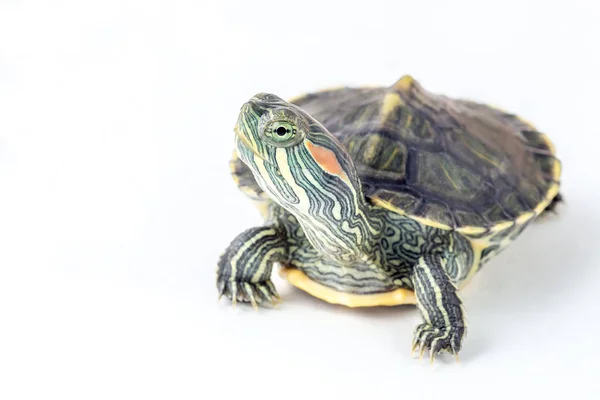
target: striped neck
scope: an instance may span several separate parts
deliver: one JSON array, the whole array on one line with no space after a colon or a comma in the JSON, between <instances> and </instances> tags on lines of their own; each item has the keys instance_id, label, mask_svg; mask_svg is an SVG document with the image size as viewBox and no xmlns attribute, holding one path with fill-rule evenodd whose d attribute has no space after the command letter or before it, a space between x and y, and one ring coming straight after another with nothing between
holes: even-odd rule
<instances>
[{"instance_id":1,"label":"striped neck","mask_svg":"<svg viewBox=\"0 0 600 400\"><path fill-rule=\"evenodd\" d=\"M351 264L373 256L376 238L381 229L381 225L376 217L371 214L371 209L364 197L359 179L351 159L343 149L329 148L308 141L305 145L287 149L283 148L277 149L275 157L277 172L267 174L268 179L263 179L264 173L258 179L271 195L273 199L297 218L309 241L321 255L342 264Z\"/></svg>"},{"instance_id":2,"label":"striped neck","mask_svg":"<svg viewBox=\"0 0 600 400\"><path fill-rule=\"evenodd\" d=\"M325 257L332 259L341 264L349 264L366 259L374 247L374 243L377 232L369 212L369 208L364 200L348 192L343 197L338 197L334 200L329 195L322 193L311 196L311 203L316 205L307 211L301 212L297 210L292 210L303 229L308 239L318 252ZM340 188L337 188L339 196Z\"/></svg>"},{"instance_id":3,"label":"striped neck","mask_svg":"<svg viewBox=\"0 0 600 400\"><path fill-rule=\"evenodd\" d=\"M381 223L378 217L371 215L371 210L365 199L353 161L342 144L317 121L301 109L273 95L262 93L256 95L242 106L236 127L236 146L240 159L251 169L258 184L271 199L293 214L299 221L308 239L319 253L342 264L349 264L378 256L374 253L378 235L381 231Z\"/></svg>"}]
</instances>

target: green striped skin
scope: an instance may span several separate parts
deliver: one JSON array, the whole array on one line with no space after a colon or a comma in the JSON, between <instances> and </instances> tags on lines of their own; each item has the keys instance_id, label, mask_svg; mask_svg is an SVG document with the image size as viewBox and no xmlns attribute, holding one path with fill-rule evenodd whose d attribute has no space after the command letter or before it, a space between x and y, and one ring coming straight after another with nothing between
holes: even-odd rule
<instances>
[{"instance_id":1,"label":"green striped skin","mask_svg":"<svg viewBox=\"0 0 600 400\"><path fill-rule=\"evenodd\" d=\"M408 288L423 292L419 298L427 298L441 285L434 279L420 278L421 286L414 286L415 266L427 255L434 255L444 260L444 271L432 264L431 270L444 272L445 279L458 284L465 280L474 264L473 253L468 240L458 233L425 225L389 210L369 204L366 200L354 164L346 151L325 128L300 109L272 95L260 94L242 107L236 130L236 144L239 157L248 166L261 189L272 199L265 227L244 232L227 249L220 261L217 282L220 292L231 298L244 301L250 296L244 294L232 295L229 287L244 287L250 277L266 262L270 264L276 260L256 257L253 243L257 243L261 252L268 253L263 242L264 229L268 230L278 254L286 257L277 260L290 267L300 269L313 280L339 291L357 294L383 293L399 288ZM443 350L454 352L460 349L462 335L455 340L438 342L436 349L429 346L446 332L431 324L431 332L419 342L422 349L431 348L436 353ZM439 302L419 303L428 315L446 315L454 297L444 293ZM288 139L278 143L273 138L274 131L283 121L297 131ZM340 169L331 168L331 163L314 156L313 148L325 149L325 154L333 155ZM462 317L453 312L452 325L448 329L464 326ZM266 274L257 278L266 285L271 284ZM234 274L230 272L234 263L238 273ZM241 259L250 260L243 267ZM245 268L249 271L239 272L239 268ZM263 273L271 268L262 268Z\"/></svg>"},{"instance_id":2,"label":"green striped skin","mask_svg":"<svg viewBox=\"0 0 600 400\"><path fill-rule=\"evenodd\" d=\"M255 307L264 301L273 303L278 300L278 295L270 279L274 262L284 262L288 257L288 247L286 238L279 230L272 227L255 227L247 230L239 235L230 245L221 257L218 266L218 279L217 284L220 296L224 295L233 301L250 302Z\"/></svg>"},{"instance_id":3,"label":"green striped skin","mask_svg":"<svg viewBox=\"0 0 600 400\"><path fill-rule=\"evenodd\" d=\"M390 88L344 88L310 94L287 103L273 94L259 93L242 106L235 130L236 155L230 164L236 184L260 207L266 224L242 233L228 247L219 261L217 283L219 293L233 300L257 304L277 300L277 294L270 280L271 270L275 262L301 271L313 281L337 291L359 296L392 292L397 289L412 289L424 320L414 331L413 349L423 352L429 349L431 358L443 350L458 355L466 332L465 314L457 292L486 262L505 248L554 200L559 201L558 190L560 167L551 144L543 135L517 117L480 104L429 94L410 78L403 78Z\"/></svg>"},{"instance_id":4,"label":"green striped skin","mask_svg":"<svg viewBox=\"0 0 600 400\"><path fill-rule=\"evenodd\" d=\"M358 177L349 156L323 127L300 109L272 95L263 95L243 105L237 127L236 143L239 158L250 167L258 184L268 196L297 217L310 241L322 253L340 263L349 263L361 260L366 253L360 250L373 244L368 242L371 236L381 231L380 223L370 219L364 211L366 204ZM346 173L346 180L324 172L311 155L306 142L334 151L342 170ZM263 134L274 124L290 120L296 127L297 133L291 140L276 144ZM342 212L344 223L341 227ZM273 98L272 102L263 100ZM340 234L340 228L346 233Z\"/></svg>"},{"instance_id":5,"label":"green striped skin","mask_svg":"<svg viewBox=\"0 0 600 400\"><path fill-rule=\"evenodd\" d=\"M384 293L399 288L413 289L413 269L423 254L443 253L448 249L461 256L455 256L449 264L447 270L453 282L459 283L465 279L472 264L469 242L460 235L423 225L411 219L378 207L369 207L369 213L372 218L379 218L383 227L382 232L372 238L375 245L364 251L363 259L368 261L361 260L348 263L341 263L334 260L326 253L321 253L305 234L302 226L294 215L275 203L270 203L270 215L266 223L277 229L287 238L289 257L283 262L286 266L300 269L311 279L339 291L357 294L365 294ZM369 254L377 254L374 258L380 260L377 264L370 259Z\"/></svg>"},{"instance_id":6,"label":"green striped skin","mask_svg":"<svg viewBox=\"0 0 600 400\"><path fill-rule=\"evenodd\" d=\"M417 305L423 315L425 322L417 326L413 341L413 350L420 349L421 355L425 349L430 348L431 359L444 348L457 356L466 330L462 303L456 292L456 288L448 274L448 263L452 261L452 254L438 253L440 254L424 254L418 261L414 269L413 279L417 301Z\"/></svg>"}]
</instances>

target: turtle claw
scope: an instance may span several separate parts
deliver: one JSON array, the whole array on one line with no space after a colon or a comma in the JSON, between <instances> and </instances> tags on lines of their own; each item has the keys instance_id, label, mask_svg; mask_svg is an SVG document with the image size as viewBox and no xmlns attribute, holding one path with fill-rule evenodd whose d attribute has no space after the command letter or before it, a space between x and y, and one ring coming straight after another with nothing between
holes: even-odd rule
<instances>
[{"instance_id":1,"label":"turtle claw","mask_svg":"<svg viewBox=\"0 0 600 400\"><path fill-rule=\"evenodd\" d=\"M464 327L434 327L428 324L424 323L417 326L414 335L412 351L419 350L421 360L425 351L429 349L430 363L433 364L436 356L444 351L454 355L458 363L459 362L458 353L460 350L464 334Z\"/></svg>"},{"instance_id":2,"label":"turtle claw","mask_svg":"<svg viewBox=\"0 0 600 400\"><path fill-rule=\"evenodd\" d=\"M231 300L233 308L239 302L251 304L254 310L258 311L259 304L270 303L276 307L280 300L275 288L271 281L259 282L239 282L227 279L220 276L217 279L217 286L220 300L224 296Z\"/></svg>"},{"instance_id":3,"label":"turtle claw","mask_svg":"<svg viewBox=\"0 0 600 400\"><path fill-rule=\"evenodd\" d=\"M255 311L258 311L258 304L252 288L250 284L251 283L245 282L243 285L245 291L248 296L249 299L252 306Z\"/></svg>"}]
</instances>

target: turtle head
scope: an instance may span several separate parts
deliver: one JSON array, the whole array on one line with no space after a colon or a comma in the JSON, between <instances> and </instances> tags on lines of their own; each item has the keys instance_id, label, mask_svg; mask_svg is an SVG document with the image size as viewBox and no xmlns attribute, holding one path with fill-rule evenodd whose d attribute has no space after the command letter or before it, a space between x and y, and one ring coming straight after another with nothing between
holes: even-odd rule
<instances>
[{"instance_id":1,"label":"turtle head","mask_svg":"<svg viewBox=\"0 0 600 400\"><path fill-rule=\"evenodd\" d=\"M328 199L332 200L341 193L356 195L360 193L360 184L352 160L342 145L321 124L300 108L272 94L259 93L242 106L235 129L237 150L240 158L252 171L259 185L270 197L289 211L305 213L313 206Z\"/></svg>"},{"instance_id":2,"label":"turtle head","mask_svg":"<svg viewBox=\"0 0 600 400\"><path fill-rule=\"evenodd\" d=\"M241 160L251 169L258 184L275 202L296 216L310 242L323 255L342 263L351 263L363 258L365 253L369 253L373 239L370 235L374 230L370 225L369 209L363 196L360 182L351 158L343 146L321 124L300 108L274 95L262 93L256 95L243 105L235 128L237 152Z\"/></svg>"}]
</instances>

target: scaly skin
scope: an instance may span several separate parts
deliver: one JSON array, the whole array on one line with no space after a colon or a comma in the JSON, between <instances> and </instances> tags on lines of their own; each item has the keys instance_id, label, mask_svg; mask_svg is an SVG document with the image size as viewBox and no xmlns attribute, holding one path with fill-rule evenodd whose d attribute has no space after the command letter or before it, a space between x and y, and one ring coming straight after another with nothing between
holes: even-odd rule
<instances>
[{"instance_id":1,"label":"scaly skin","mask_svg":"<svg viewBox=\"0 0 600 400\"><path fill-rule=\"evenodd\" d=\"M313 247L295 216L276 204L272 202L267 224L274 227L284 234L287 239L288 252L287 258L281 262L288 267L296 268L304 272L313 280L339 291L358 294L384 293L399 288L414 288L412 278L415 266L424 254L440 253L452 247L460 247L461 259L453 262L447 269L453 283L459 286L467 275L472 264L469 242L461 236L451 232L423 225L413 220L377 207L371 207L371 213L379 217L383 223L380 237L374 242L375 248L365 249L365 253L354 263L340 263Z\"/></svg>"},{"instance_id":2,"label":"scaly skin","mask_svg":"<svg viewBox=\"0 0 600 400\"><path fill-rule=\"evenodd\" d=\"M282 231L274 227L255 227L247 230L239 235L228 247L219 260L217 276L217 285L220 297L224 295L232 300L234 304L238 301L249 302L255 307L264 301L275 303L279 298L271 281L273 263L285 261L288 257L286 237Z\"/></svg>"},{"instance_id":3,"label":"scaly skin","mask_svg":"<svg viewBox=\"0 0 600 400\"><path fill-rule=\"evenodd\" d=\"M223 254L219 263L217 283L220 295L224 295L234 302L250 302L255 306L265 301L276 303L279 297L270 279L273 264L277 262L301 270L313 280L336 290L356 294L384 293L399 288L409 288L415 290L419 307L426 321L416 328L413 348L422 351L431 349L431 357L443 350L456 354L460 349L466 330L460 305L455 288L460 285L468 274L472 265L472 251L467 240L459 234L423 225L413 220L377 207L370 207L371 218L377 218L381 224L381 234L357 260L350 263L341 263L321 252L311 243L295 216L275 203L270 203L265 227L252 228L239 235ZM436 303L435 294L440 287L441 301Z\"/></svg>"},{"instance_id":4,"label":"scaly skin","mask_svg":"<svg viewBox=\"0 0 600 400\"><path fill-rule=\"evenodd\" d=\"M442 350L457 355L461 348L466 329L464 312L456 291L478 262L469 240L455 232L422 224L415 220L367 203L353 161L342 145L320 124L299 108L273 95L259 94L243 106L235 130L238 156L250 169L257 183L268 197L268 214L264 226L253 228L239 235L224 252L217 271L217 284L220 294L236 301L250 302L254 305L277 298L270 276L273 264L279 262L302 271L313 280L336 290L359 295L388 292L398 288L412 288L425 321L415 329L413 347L422 353L429 348L431 359Z\"/></svg>"}]
</instances>

